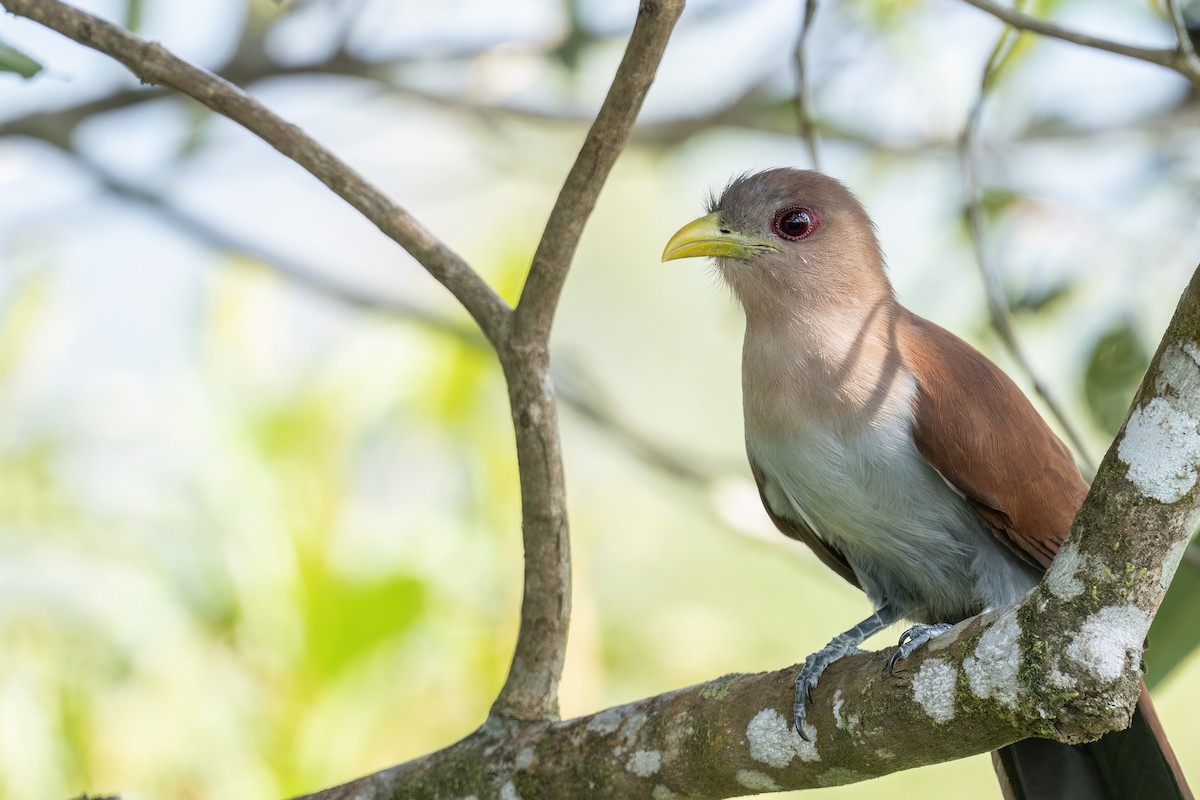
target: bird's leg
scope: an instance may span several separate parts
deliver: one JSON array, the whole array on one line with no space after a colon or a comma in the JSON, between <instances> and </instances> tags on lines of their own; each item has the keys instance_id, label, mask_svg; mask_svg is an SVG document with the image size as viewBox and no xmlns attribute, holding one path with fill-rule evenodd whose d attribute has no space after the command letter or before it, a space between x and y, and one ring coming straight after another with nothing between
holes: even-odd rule
<instances>
[{"instance_id":1,"label":"bird's leg","mask_svg":"<svg viewBox=\"0 0 1200 800\"><path fill-rule=\"evenodd\" d=\"M822 649L808 656L796 680L794 711L795 730L807 741L803 726L806 715L805 703L811 698L811 691L816 685L821 675L829 665L848 654L860 652L858 645L896 620L898 615L890 608L885 606L876 611L873 615L847 631L835 637Z\"/></svg>"},{"instance_id":2,"label":"bird's leg","mask_svg":"<svg viewBox=\"0 0 1200 800\"><path fill-rule=\"evenodd\" d=\"M887 667L889 674L893 672L895 663L899 660L906 658L918 648L932 639L949 630L953 625L942 623L934 624L920 624L907 629L900 637L897 649L888 660Z\"/></svg>"}]
</instances>

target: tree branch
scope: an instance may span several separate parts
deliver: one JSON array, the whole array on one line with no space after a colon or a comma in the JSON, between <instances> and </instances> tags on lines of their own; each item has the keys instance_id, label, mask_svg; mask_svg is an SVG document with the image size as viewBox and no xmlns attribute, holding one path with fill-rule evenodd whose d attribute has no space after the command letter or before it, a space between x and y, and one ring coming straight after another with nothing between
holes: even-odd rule
<instances>
[{"instance_id":1,"label":"tree branch","mask_svg":"<svg viewBox=\"0 0 1200 800\"><path fill-rule=\"evenodd\" d=\"M1139 663L1145 634L1200 517L1200 447L1193 443L1200 425L1200 273L1198 269L1184 293L1135 401L1129 418L1108 452L1069 537L1041 584L1020 604L966 620L905 660L892 676L885 672L888 651L846 657L827 669L814 693L808 743L789 727L795 668L752 675L732 675L570 721L517 725L495 720L449 748L345 785L307 796L307 800L364 800L473 796L482 800L517 797L558 800L604 792L615 797L685 797L702 800L847 783L988 751L1031 735L1082 743L1127 725L1138 694Z\"/></svg>"},{"instance_id":2,"label":"tree branch","mask_svg":"<svg viewBox=\"0 0 1200 800\"><path fill-rule=\"evenodd\" d=\"M1179 0L1166 0L1167 11L1177 38L1177 49L1181 57L1195 64L1196 60L1196 52L1187 28Z\"/></svg>"},{"instance_id":3,"label":"tree branch","mask_svg":"<svg viewBox=\"0 0 1200 800\"><path fill-rule=\"evenodd\" d=\"M335 268L321 269L272 251L256 243L227 232L216 225L175 205L160 194L119 177L99 164L77 153L68 150L76 165L98 182L103 190L123 200L135 203L156 214L163 221L210 249L241 255L262 265L293 285L355 309L383 313L395 318L404 318L477 349L488 349L489 344L476 327L465 321L460 322L398 297L385 296L330 277Z\"/></svg>"},{"instance_id":4,"label":"tree branch","mask_svg":"<svg viewBox=\"0 0 1200 800\"><path fill-rule=\"evenodd\" d=\"M818 0L805 0L793 55L796 82L795 103L800 133L808 147L812 170L821 170L818 150L818 132L811 106L811 99L806 68L806 59L808 39L813 20L817 12Z\"/></svg>"},{"instance_id":5,"label":"tree branch","mask_svg":"<svg viewBox=\"0 0 1200 800\"><path fill-rule=\"evenodd\" d=\"M555 396L550 374L548 339L556 306L582 231L599 193L628 136L684 4L682 0L642 0L630 40L611 87L560 192L534 256L528 277L513 317L512 334L498 350L508 384L520 470L525 572L521 619L512 665L491 714L525 721L557 719L557 688L565 655L570 615L570 557L563 468Z\"/></svg>"},{"instance_id":6,"label":"tree branch","mask_svg":"<svg viewBox=\"0 0 1200 800\"><path fill-rule=\"evenodd\" d=\"M1014 27L1064 41L1156 64L1175 70L1194 84L1200 86L1200 62L1194 56L1190 58L1182 51L1181 46L1174 48L1147 48L1124 44L1076 32L1039 18L1011 9L989 0L966 0L964 1Z\"/></svg>"},{"instance_id":7,"label":"tree branch","mask_svg":"<svg viewBox=\"0 0 1200 800\"><path fill-rule=\"evenodd\" d=\"M285 121L233 84L176 57L159 44L146 41L106 21L57 0L0 0L0 5L11 13L30 19L121 62L144 83L169 85L246 128L309 172L401 246L461 302L493 344L505 336L511 312L507 305L464 261L393 200L299 128Z\"/></svg>"},{"instance_id":8,"label":"tree branch","mask_svg":"<svg viewBox=\"0 0 1200 800\"><path fill-rule=\"evenodd\" d=\"M994 79L1019 35L1006 26L994 46L981 76L979 93L967 117L959 142L959 153L965 198L964 210L976 264L983 282L991 326L1020 369L1024 372L1036 393L1056 420L1082 462L1089 477L1095 472L1095 464L1082 437L1071 423L1065 411L1033 368L1016 336L1004 291L984 242L985 229L976 141L984 106Z\"/></svg>"},{"instance_id":9,"label":"tree branch","mask_svg":"<svg viewBox=\"0 0 1200 800\"><path fill-rule=\"evenodd\" d=\"M669 37L684 6L683 0L640 0L636 24L611 87L557 198L534 256L529 275L516 310L514 324L515 334L520 341L531 342L547 339L559 298L583 229L609 173L623 149L658 67Z\"/></svg>"}]
</instances>

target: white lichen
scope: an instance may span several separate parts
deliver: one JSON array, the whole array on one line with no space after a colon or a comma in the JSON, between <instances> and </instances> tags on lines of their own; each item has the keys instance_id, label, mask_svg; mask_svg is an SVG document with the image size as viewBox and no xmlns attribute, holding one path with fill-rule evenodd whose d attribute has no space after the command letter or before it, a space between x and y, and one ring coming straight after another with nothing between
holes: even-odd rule
<instances>
[{"instance_id":1,"label":"white lichen","mask_svg":"<svg viewBox=\"0 0 1200 800\"><path fill-rule=\"evenodd\" d=\"M940 724L954 719L954 705L957 683L957 672L953 665L941 659L929 658L923 662L912 682L914 699L936 723Z\"/></svg>"},{"instance_id":2,"label":"white lichen","mask_svg":"<svg viewBox=\"0 0 1200 800\"><path fill-rule=\"evenodd\" d=\"M832 713L835 722L835 726L840 730L845 730L845 721L842 716L841 711L844 703L844 699L840 688L835 690L834 701L832 707Z\"/></svg>"},{"instance_id":3,"label":"white lichen","mask_svg":"<svg viewBox=\"0 0 1200 800\"><path fill-rule=\"evenodd\" d=\"M795 755L795 748L791 741L795 734L789 731L787 723L783 716L774 709L768 708L760 711L752 719L747 728L746 734L751 756L754 760L779 768L787 767Z\"/></svg>"},{"instance_id":4,"label":"white lichen","mask_svg":"<svg viewBox=\"0 0 1200 800\"><path fill-rule=\"evenodd\" d=\"M1048 673L1048 679L1051 685L1059 689L1073 690L1077 684L1075 678L1062 672L1056 667L1051 667Z\"/></svg>"},{"instance_id":5,"label":"white lichen","mask_svg":"<svg viewBox=\"0 0 1200 800\"><path fill-rule=\"evenodd\" d=\"M512 781L508 781L501 787L499 795L500 800L522 800Z\"/></svg>"},{"instance_id":6,"label":"white lichen","mask_svg":"<svg viewBox=\"0 0 1200 800\"><path fill-rule=\"evenodd\" d=\"M779 791L781 787L776 782L773 778L766 774L755 770L739 769L735 776L736 781L742 786L753 791L762 792Z\"/></svg>"},{"instance_id":7,"label":"white lichen","mask_svg":"<svg viewBox=\"0 0 1200 800\"><path fill-rule=\"evenodd\" d=\"M757 713L748 724L746 735L751 757L758 762L779 768L787 767L796 756L800 757L802 761L810 762L820 760L815 744L816 732L815 727L806 723L804 730L809 739L807 742L790 728L786 719L779 712L772 708L766 708Z\"/></svg>"},{"instance_id":8,"label":"white lichen","mask_svg":"<svg viewBox=\"0 0 1200 800\"><path fill-rule=\"evenodd\" d=\"M514 768L518 770L523 770L528 768L534 761L534 750L530 747L526 747L519 751L514 761Z\"/></svg>"},{"instance_id":9,"label":"white lichen","mask_svg":"<svg viewBox=\"0 0 1200 800\"><path fill-rule=\"evenodd\" d=\"M1099 680L1110 682L1116 680L1127 667L1138 663L1151 617L1135 605L1105 607L1087 618L1066 649L1067 655Z\"/></svg>"},{"instance_id":10,"label":"white lichen","mask_svg":"<svg viewBox=\"0 0 1200 800\"><path fill-rule=\"evenodd\" d=\"M630 757L626 765L627 770L640 777L647 778L657 773L661 767L661 755L659 751L649 750L637 750Z\"/></svg>"},{"instance_id":11,"label":"white lichen","mask_svg":"<svg viewBox=\"0 0 1200 800\"><path fill-rule=\"evenodd\" d=\"M1176 503L1195 485L1197 478L1197 466L1200 462L1200 432L1196 431L1199 424L1195 418L1176 407L1164 397L1155 397L1146 405L1134 411L1127 422L1124 434L1118 446L1118 456L1128 467L1127 478L1146 496L1164 503Z\"/></svg>"},{"instance_id":12,"label":"white lichen","mask_svg":"<svg viewBox=\"0 0 1200 800\"><path fill-rule=\"evenodd\" d=\"M1050 592L1057 597L1064 600L1072 599L1080 595L1085 589L1084 583L1078 578L1078 574L1086 567L1085 562L1076 545L1069 540L1061 546L1046 576L1044 581Z\"/></svg>"},{"instance_id":13,"label":"white lichen","mask_svg":"<svg viewBox=\"0 0 1200 800\"><path fill-rule=\"evenodd\" d=\"M1200 415L1200 365L1196 357L1200 350L1194 342L1189 341L1166 349L1160 362L1160 371L1155 384L1156 393L1170 397L1173 405L1186 413L1195 416Z\"/></svg>"},{"instance_id":14,"label":"white lichen","mask_svg":"<svg viewBox=\"0 0 1200 800\"><path fill-rule=\"evenodd\" d=\"M611 734L619 728L623 720L623 716L618 710L610 709L596 713L586 726L587 731L603 735Z\"/></svg>"},{"instance_id":15,"label":"white lichen","mask_svg":"<svg viewBox=\"0 0 1200 800\"><path fill-rule=\"evenodd\" d=\"M647 720L647 715L642 712L634 712L628 716L623 725L620 734L621 738L626 745L631 746L635 744L642 729Z\"/></svg>"},{"instance_id":16,"label":"white lichen","mask_svg":"<svg viewBox=\"0 0 1200 800\"><path fill-rule=\"evenodd\" d=\"M887 760L891 759L895 757L895 753L889 749L883 748L879 748L875 750L876 756L882 759Z\"/></svg>"},{"instance_id":17,"label":"white lichen","mask_svg":"<svg viewBox=\"0 0 1200 800\"><path fill-rule=\"evenodd\" d=\"M654 785L654 787L651 794L652 800L677 800L678 796L676 792L675 792L665 785L661 784Z\"/></svg>"},{"instance_id":18,"label":"white lichen","mask_svg":"<svg viewBox=\"0 0 1200 800\"><path fill-rule=\"evenodd\" d=\"M1190 340L1185 340L1179 345L1182 352L1191 359L1196 366L1200 369L1200 345Z\"/></svg>"},{"instance_id":19,"label":"white lichen","mask_svg":"<svg viewBox=\"0 0 1200 800\"><path fill-rule=\"evenodd\" d=\"M1183 558L1190 542L1187 538L1171 546L1166 553L1163 558L1162 568L1159 574L1159 586L1164 591L1168 590L1169 582L1166 577L1174 574Z\"/></svg>"},{"instance_id":20,"label":"white lichen","mask_svg":"<svg viewBox=\"0 0 1200 800\"><path fill-rule=\"evenodd\" d=\"M1021 632L1019 623L1014 612L1010 610L1003 613L997 621L982 635L973 655L964 660L963 667L967 674L972 692L981 699L993 698L1006 707L1014 708L1019 690L1018 675L1020 664L1020 651L1018 642Z\"/></svg>"}]
</instances>

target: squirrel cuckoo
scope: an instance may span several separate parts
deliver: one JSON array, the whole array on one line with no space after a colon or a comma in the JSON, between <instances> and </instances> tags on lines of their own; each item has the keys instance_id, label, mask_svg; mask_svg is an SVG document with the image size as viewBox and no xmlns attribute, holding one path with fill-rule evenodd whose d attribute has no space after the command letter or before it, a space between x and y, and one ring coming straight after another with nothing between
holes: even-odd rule
<instances>
[{"instance_id":1,"label":"squirrel cuckoo","mask_svg":"<svg viewBox=\"0 0 1200 800\"><path fill-rule=\"evenodd\" d=\"M866 593L874 614L807 658L796 682L795 725L802 736L807 696L827 667L900 618L917 623L904 633L888 667L960 620L1019 601L1035 586L1057 552L1088 489L1069 452L1009 378L969 344L900 305L885 273L883 257L869 215L843 184L820 173L782 168L740 176L709 204L709 214L683 227L668 241L662 260L710 256L744 309L746 320L742 369L745 436L750 465L767 511L782 533L806 543L824 564ZM1070 746L1037 738L1015 743L992 755L1006 795L1011 798L1188 798L1192 797L1143 685L1132 726L1089 745Z\"/></svg>"}]
</instances>

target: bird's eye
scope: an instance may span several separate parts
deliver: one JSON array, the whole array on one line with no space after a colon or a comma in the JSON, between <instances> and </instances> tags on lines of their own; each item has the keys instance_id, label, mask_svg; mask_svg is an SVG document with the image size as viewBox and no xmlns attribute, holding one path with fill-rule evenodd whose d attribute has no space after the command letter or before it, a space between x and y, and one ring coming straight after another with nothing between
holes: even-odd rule
<instances>
[{"instance_id":1,"label":"bird's eye","mask_svg":"<svg viewBox=\"0 0 1200 800\"><path fill-rule=\"evenodd\" d=\"M789 206L776 212L773 223L773 229L776 234L783 238L794 241L804 239L813 233L821 225L821 219L815 210L801 206Z\"/></svg>"}]
</instances>

